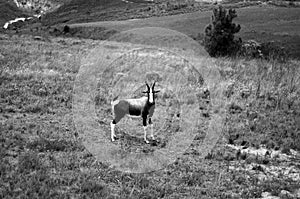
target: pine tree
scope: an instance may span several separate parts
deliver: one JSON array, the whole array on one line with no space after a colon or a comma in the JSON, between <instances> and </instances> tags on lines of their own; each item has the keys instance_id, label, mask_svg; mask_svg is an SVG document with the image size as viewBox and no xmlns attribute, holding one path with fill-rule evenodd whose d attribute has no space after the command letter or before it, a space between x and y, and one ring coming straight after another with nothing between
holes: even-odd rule
<instances>
[{"instance_id":1,"label":"pine tree","mask_svg":"<svg viewBox=\"0 0 300 199\"><path fill-rule=\"evenodd\" d=\"M213 10L212 23L208 25L205 29L204 45L206 50L212 57L225 56L229 56L233 55L237 53L242 43L241 39L237 40L234 39L234 34L239 32L241 28L240 26L233 23L233 19L237 17L236 11L233 9L229 9L228 14L226 9L221 6Z\"/></svg>"}]
</instances>

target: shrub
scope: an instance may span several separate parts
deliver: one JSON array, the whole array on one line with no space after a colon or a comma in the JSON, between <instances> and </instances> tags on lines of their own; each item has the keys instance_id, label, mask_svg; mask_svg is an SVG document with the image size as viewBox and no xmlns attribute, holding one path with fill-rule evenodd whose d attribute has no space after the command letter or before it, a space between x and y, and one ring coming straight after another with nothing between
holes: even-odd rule
<instances>
[{"instance_id":1,"label":"shrub","mask_svg":"<svg viewBox=\"0 0 300 199\"><path fill-rule=\"evenodd\" d=\"M277 43L271 41L271 42L262 43L261 46L261 51L263 55L264 58L268 60L276 60L280 62L286 62L289 58L289 54L287 50L283 47L282 46L281 44Z\"/></svg>"},{"instance_id":2,"label":"shrub","mask_svg":"<svg viewBox=\"0 0 300 199\"><path fill-rule=\"evenodd\" d=\"M254 40L249 40L245 42L244 42L241 47L239 53L240 56L248 58L262 58L263 56L262 52L261 51L261 44Z\"/></svg>"},{"instance_id":3,"label":"shrub","mask_svg":"<svg viewBox=\"0 0 300 199\"><path fill-rule=\"evenodd\" d=\"M242 44L240 49L238 55L247 58L262 58L268 60L276 60L280 62L285 62L289 59L290 55L288 51L284 48L282 44L274 42L274 41L262 43L261 44L254 40L248 40Z\"/></svg>"},{"instance_id":4,"label":"shrub","mask_svg":"<svg viewBox=\"0 0 300 199\"><path fill-rule=\"evenodd\" d=\"M240 25L237 25L231 21L237 16L235 9L229 9L228 14L226 9L221 6L213 10L212 23L208 25L205 29L204 46L210 56L214 57L223 56L231 56L236 54L239 50L242 42L240 38L237 40L234 39L234 34L239 32L241 28Z\"/></svg>"}]
</instances>

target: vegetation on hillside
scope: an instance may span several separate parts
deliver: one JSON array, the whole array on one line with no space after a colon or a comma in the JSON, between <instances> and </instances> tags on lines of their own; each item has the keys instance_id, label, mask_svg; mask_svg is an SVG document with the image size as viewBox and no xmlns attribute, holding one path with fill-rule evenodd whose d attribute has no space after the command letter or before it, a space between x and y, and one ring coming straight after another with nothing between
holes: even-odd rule
<instances>
[{"instance_id":1,"label":"vegetation on hillside","mask_svg":"<svg viewBox=\"0 0 300 199\"><path fill-rule=\"evenodd\" d=\"M5 0L0 0L0 30L1 30L3 26L7 21L12 20L18 17L23 17L27 16L27 14L17 8L17 6L11 1L12 2Z\"/></svg>"},{"instance_id":2,"label":"vegetation on hillside","mask_svg":"<svg viewBox=\"0 0 300 199\"><path fill-rule=\"evenodd\" d=\"M98 39L105 39L116 31L125 30L132 28L138 28L144 26L157 26L170 28L184 33L195 38L199 41L202 41L204 37L203 31L211 15L211 12L195 12L200 11L212 10L216 5L201 2L195 3L188 1L162 1L158 3L146 3L140 0L133 3L126 4L120 0L105 2L99 1L95 2L91 1L85 1L82 5L80 1L75 0L52 13L50 13L43 17L42 21L37 20L29 21L25 23L16 23L9 28L6 32L11 33L42 35L67 36ZM257 5L256 1L238 2L223 2L222 7L236 9L238 16L235 20L242 25L242 29L237 33L236 37L241 37L245 43L249 40L255 40L259 43L269 42L284 48L289 51L293 58L299 57L300 50L299 46L300 37L297 33L298 29L297 22L299 18L298 12L298 8L276 8L266 5L253 6L249 7L251 4ZM77 24L75 29L66 34L62 27L67 24L72 29L72 23L84 23L82 24ZM177 16L158 18L149 18L155 16L162 16L180 14L189 12L194 12L184 16L186 17ZM109 25L100 23L90 24L85 24L86 22L97 21L103 21L106 20L114 20ZM117 22L118 20L133 19L135 18L148 18L144 20L134 20L123 22ZM0 13L6 13L6 6L0 6L4 11ZM265 19L268 23L261 23L261 19ZM237 8L248 6L248 8L242 9ZM13 14L8 20L16 17ZM283 20L278 20L277 15ZM200 29L201 33L196 37ZM178 21L173 24L173 20ZM132 7L125 8L127 5ZM1 32L5 29L0 29ZM64 2L63 0L58 2ZM7 21L6 19L3 24Z\"/></svg>"},{"instance_id":3,"label":"vegetation on hillside","mask_svg":"<svg viewBox=\"0 0 300 199\"><path fill-rule=\"evenodd\" d=\"M212 23L208 25L205 29L205 36L203 41L205 48L210 56L214 57L225 56L231 56L237 54L240 48L242 43L241 39L235 41L234 35L240 31L241 27L233 23L233 19L237 17L236 11L233 9L229 9L228 14L226 9L221 6L213 10Z\"/></svg>"},{"instance_id":4,"label":"vegetation on hillside","mask_svg":"<svg viewBox=\"0 0 300 199\"><path fill-rule=\"evenodd\" d=\"M299 151L299 134L300 86L299 63L295 61L280 63L275 60L267 61L262 60L224 59L208 60L208 64L215 64L220 70L223 84L227 85L224 95L229 100L224 131L224 139L220 139L216 147L205 160L200 159L195 148L199 143L201 132L187 152L174 163L159 171L147 174L128 174L117 171L97 161L85 148L78 137L72 118L72 94L73 84L80 65L80 57L85 57L87 50L101 44L91 40L53 39L51 43L40 41L35 41L28 37L15 36L11 38L2 37L1 41L0 98L1 138L0 153L0 198L7 198L120 198L197 198L201 196L208 198L259 198L265 191L277 196L287 192L295 195L300 188L298 183L297 172L299 173L299 159L273 159L267 156L253 156L246 154L241 154L226 147L227 143L249 147L258 147L262 144L291 155L293 149ZM109 47L122 52L122 47L112 43ZM271 171L276 168L276 175Z\"/></svg>"},{"instance_id":5,"label":"vegetation on hillside","mask_svg":"<svg viewBox=\"0 0 300 199\"><path fill-rule=\"evenodd\" d=\"M217 68L220 73L220 84L224 89L221 95L226 102L223 134L214 149L204 159L200 158L197 149L205 132L200 131L187 151L173 163L158 171L144 174L124 173L98 161L83 145L74 124L72 109L72 99L74 82L81 65L81 58L86 57L88 52L96 46L110 49L112 53L104 58L112 61L113 53L119 54L137 47L133 44L108 42L105 46L99 41L84 39L49 37L49 41L37 37L0 34L0 41L0 161L0 198L200 198L260 198L266 195L278 196L282 198L300 198L300 97L300 61L290 59L286 51L272 43L263 43L260 47L253 41L253 53L237 57L199 58L199 63ZM233 34L237 32L237 26L231 23L235 15L233 11L231 16L219 11L215 12L215 23L208 30L213 42L223 41L235 44ZM117 132L121 136L118 143L132 147L132 143L137 143L148 151L161 146L144 145L138 136L132 136L121 129ZM51 35L81 36L91 38L95 32L90 28L85 31L67 26L63 26ZM218 32L225 41L212 32L214 28L220 30L223 24L234 29L225 34ZM97 31L102 32L97 38L105 39L114 32L98 27ZM95 98L98 117L105 110L105 117L110 114L110 110L101 107ZM263 155L247 153L243 149L262 149ZM211 114L216 114L220 110L212 110L208 107L204 117L209 120ZM226 49L218 48L223 53L213 52L218 56L222 56ZM261 50L266 59L261 59L257 50ZM68 20L70 16L64 15L61 22ZM74 2L72 9L76 8L76 3L82 0ZM82 14L81 21L86 15ZM232 149L240 146L239 150Z\"/></svg>"},{"instance_id":6,"label":"vegetation on hillside","mask_svg":"<svg viewBox=\"0 0 300 199\"><path fill-rule=\"evenodd\" d=\"M250 59L255 58L263 58L267 60L277 60L282 62L286 62L289 60L290 54L286 48L282 47L282 43L278 42L270 41L259 43L254 40L249 40L243 42L241 38L235 40L234 35L237 34L241 29L241 25L233 23L233 19L237 17L236 10L232 9L227 10L221 6L219 6L213 10L213 14L211 24L206 26L204 35L203 44L206 50L210 56L215 57L222 57L226 56L230 57L234 57L238 56Z\"/></svg>"}]
</instances>

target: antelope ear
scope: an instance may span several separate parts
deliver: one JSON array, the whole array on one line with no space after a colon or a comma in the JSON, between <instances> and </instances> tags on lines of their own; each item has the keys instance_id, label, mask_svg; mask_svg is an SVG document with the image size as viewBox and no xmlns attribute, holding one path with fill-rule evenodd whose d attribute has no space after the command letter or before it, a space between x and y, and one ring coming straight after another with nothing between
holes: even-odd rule
<instances>
[{"instance_id":1,"label":"antelope ear","mask_svg":"<svg viewBox=\"0 0 300 199\"><path fill-rule=\"evenodd\" d=\"M159 90L155 91L153 92L156 93L160 92L160 90Z\"/></svg>"},{"instance_id":2,"label":"antelope ear","mask_svg":"<svg viewBox=\"0 0 300 199\"><path fill-rule=\"evenodd\" d=\"M147 91L142 91L142 93L150 93Z\"/></svg>"}]
</instances>

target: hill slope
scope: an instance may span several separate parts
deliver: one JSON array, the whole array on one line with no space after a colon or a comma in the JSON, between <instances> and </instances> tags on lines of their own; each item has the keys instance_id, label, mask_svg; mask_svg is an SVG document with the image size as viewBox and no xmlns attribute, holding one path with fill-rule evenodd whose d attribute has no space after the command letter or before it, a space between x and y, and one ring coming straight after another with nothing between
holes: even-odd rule
<instances>
[{"instance_id":1,"label":"hill slope","mask_svg":"<svg viewBox=\"0 0 300 199\"><path fill-rule=\"evenodd\" d=\"M55 198L200 198L261 198L261 194L284 197L289 193L293 199L300 191L299 178L300 154L289 149L299 150L300 135L299 130L300 100L299 61L282 64L257 60L200 59L195 61L198 70L208 67L220 69L221 82L217 82L221 102L226 104L226 121L222 138L211 153L205 159L201 158L199 147L204 145L202 141L207 132L201 129L189 149L174 163L159 171L138 175L118 171L104 162L97 162L95 158L84 146L81 139L76 138L79 132L73 123L74 113L72 109L75 81L80 70L82 58L87 58L89 50L100 46L99 56L103 51L108 53L101 57L108 62L137 47L136 45L108 42L104 45L101 41L67 38L52 38L51 42L36 41L27 37L18 37L4 38L0 37L0 53L4 58L0 60L1 65L0 70L0 116L1 120L0 131L0 164L1 172L0 185L1 189L0 198L46 198L50 196ZM143 130L139 127L140 135L121 129L117 131L118 141L113 144L125 151L140 148L139 154L149 154L158 147L163 148L161 144L155 146L143 144ZM109 127L110 111L104 106L105 102L99 94L105 90L100 88L98 93L90 93L89 97L96 96L90 102L95 103L97 115L105 118L93 118L97 123L89 129L100 128L100 125L107 125L106 137L109 143ZM220 113L217 99L216 104L210 103L204 120L204 126L207 120L215 121L211 115ZM257 149L248 154L244 149L258 148L262 143L268 147L261 156ZM172 131L161 130L155 135L157 139L172 136ZM210 72L212 85L219 78ZM242 151L233 150L234 145L243 147ZM100 80L96 78L89 85L98 84ZM261 77L260 90L255 82ZM100 134L98 130L94 138L96 143ZM96 71L100 71L105 65L99 64ZM282 154L278 149L290 154ZM91 62L102 59L95 58ZM99 77L99 73L91 77ZM164 95L166 99L170 95ZM130 62L134 65L139 63Z\"/></svg>"},{"instance_id":2,"label":"hill slope","mask_svg":"<svg viewBox=\"0 0 300 199\"><path fill-rule=\"evenodd\" d=\"M68 22L69 23L73 23L85 21L86 22L99 20L100 18L104 20L107 19L113 19L118 15L122 16L122 10L123 14L132 9L138 9L144 7L149 3L143 0L132 0L128 1L118 0L72 0L71 2L62 6L55 11L46 15L43 21L46 25L53 24L64 23Z\"/></svg>"},{"instance_id":3,"label":"hill slope","mask_svg":"<svg viewBox=\"0 0 300 199\"><path fill-rule=\"evenodd\" d=\"M274 6L255 6L236 9L238 16L234 22L240 24L242 28L240 32L237 36L242 38L244 40L254 39L260 42L275 41L282 43L287 48L291 51L294 57L300 57L300 8L272 7ZM84 28L89 27L89 29L93 27L104 27L108 29L113 29L119 31L124 31L135 28L148 27L162 27L176 30L191 36L195 36L200 33L204 33L204 29L207 24L210 23L212 12L210 11L198 11L192 13L159 17L153 17L145 19L141 19L121 21L106 21L74 24L70 24L70 27L80 27ZM203 35L200 34L200 40Z\"/></svg>"},{"instance_id":4,"label":"hill slope","mask_svg":"<svg viewBox=\"0 0 300 199\"><path fill-rule=\"evenodd\" d=\"M23 17L28 15L23 12L24 11L19 10L17 6L12 2L14 1L0 0L0 23L1 27L8 21L14 19L18 17Z\"/></svg>"}]
</instances>

